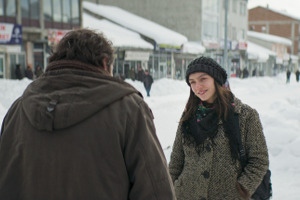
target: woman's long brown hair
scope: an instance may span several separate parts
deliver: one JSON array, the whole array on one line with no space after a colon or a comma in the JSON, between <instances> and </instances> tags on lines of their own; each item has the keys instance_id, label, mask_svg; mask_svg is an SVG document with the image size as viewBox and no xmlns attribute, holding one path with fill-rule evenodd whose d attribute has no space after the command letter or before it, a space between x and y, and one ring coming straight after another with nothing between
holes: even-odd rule
<instances>
[{"instance_id":1,"label":"woman's long brown hair","mask_svg":"<svg viewBox=\"0 0 300 200\"><path fill-rule=\"evenodd\" d=\"M223 87L218 83L215 80L214 82L216 90L216 98L213 104L213 108L214 107L219 118L220 119L221 119L227 120L227 118L232 101L233 95L229 90ZM180 122L183 122L187 120L196 113L197 107L201 100L194 93L190 87L190 95L186 105L185 110L181 119Z\"/></svg>"}]
</instances>

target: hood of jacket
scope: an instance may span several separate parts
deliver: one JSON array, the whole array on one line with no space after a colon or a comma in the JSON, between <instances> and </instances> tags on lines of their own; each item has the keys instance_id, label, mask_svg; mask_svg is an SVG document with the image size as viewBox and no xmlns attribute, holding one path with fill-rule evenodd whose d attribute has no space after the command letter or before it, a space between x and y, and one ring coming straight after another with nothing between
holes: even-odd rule
<instances>
[{"instance_id":1,"label":"hood of jacket","mask_svg":"<svg viewBox=\"0 0 300 200\"><path fill-rule=\"evenodd\" d=\"M84 64L79 64L73 61L68 64L64 63L62 67L55 70L49 71L33 82L27 87L21 99L21 105L31 125L40 130L52 131L66 128L78 123L90 117L101 110L128 95L136 93L142 96L134 87L123 81L100 73L84 70L82 70ZM73 67L78 65L82 66L79 68Z\"/></svg>"}]
</instances>

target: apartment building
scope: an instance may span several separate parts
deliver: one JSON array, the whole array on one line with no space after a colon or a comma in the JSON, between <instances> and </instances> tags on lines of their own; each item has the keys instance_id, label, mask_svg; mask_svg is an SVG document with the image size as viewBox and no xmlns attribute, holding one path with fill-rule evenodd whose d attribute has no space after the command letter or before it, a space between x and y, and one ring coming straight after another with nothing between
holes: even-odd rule
<instances>
[{"instance_id":1,"label":"apartment building","mask_svg":"<svg viewBox=\"0 0 300 200\"><path fill-rule=\"evenodd\" d=\"M295 55L300 55L300 49L299 38L300 40L299 27L300 19L287 13L280 11L275 10L267 7L258 6L249 10L248 26L249 30L257 32L265 33L275 35L286 38L292 41L293 45L288 49L288 53Z\"/></svg>"}]
</instances>

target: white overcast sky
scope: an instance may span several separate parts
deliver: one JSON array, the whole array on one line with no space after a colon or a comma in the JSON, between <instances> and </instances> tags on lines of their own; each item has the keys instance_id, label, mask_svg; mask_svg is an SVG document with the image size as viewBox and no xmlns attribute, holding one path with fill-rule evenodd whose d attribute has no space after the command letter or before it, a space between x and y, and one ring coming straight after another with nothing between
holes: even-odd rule
<instances>
[{"instance_id":1,"label":"white overcast sky","mask_svg":"<svg viewBox=\"0 0 300 200\"><path fill-rule=\"evenodd\" d=\"M267 3L269 6L269 8L276 9L276 10L288 12L290 14L300 18L300 0L248 0L248 9L250 9L257 6L261 6L266 7Z\"/></svg>"}]
</instances>

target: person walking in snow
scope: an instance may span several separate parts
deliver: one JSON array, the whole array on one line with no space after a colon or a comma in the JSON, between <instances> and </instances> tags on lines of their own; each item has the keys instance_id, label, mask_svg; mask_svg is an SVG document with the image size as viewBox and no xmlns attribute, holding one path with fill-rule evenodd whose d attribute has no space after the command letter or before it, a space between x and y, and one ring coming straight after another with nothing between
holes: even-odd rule
<instances>
[{"instance_id":1,"label":"person walking in snow","mask_svg":"<svg viewBox=\"0 0 300 200\"><path fill-rule=\"evenodd\" d=\"M261 182L269 167L268 151L259 116L256 110L243 103L227 88L223 86L227 79L227 73L219 64L212 59L207 57L201 57L194 60L190 63L186 72L186 81L190 89L190 95L184 111L180 120L172 150L169 166L169 170L174 184L177 200L192 200L199 199L213 200L220 199L224 200L243 199L249 199ZM248 162L243 171L241 166L237 136L241 133L241 138Z\"/></svg>"},{"instance_id":2,"label":"person walking in snow","mask_svg":"<svg viewBox=\"0 0 300 200\"><path fill-rule=\"evenodd\" d=\"M287 69L286 76L287 78L286 83L290 83L290 77L291 73L289 69Z\"/></svg>"},{"instance_id":3,"label":"person walking in snow","mask_svg":"<svg viewBox=\"0 0 300 200\"><path fill-rule=\"evenodd\" d=\"M296 82L299 82L299 69L297 69L295 73L296 77Z\"/></svg>"},{"instance_id":4,"label":"person walking in snow","mask_svg":"<svg viewBox=\"0 0 300 200\"><path fill-rule=\"evenodd\" d=\"M112 77L113 63L114 56L111 44L103 35L87 29L77 29L69 32L64 36L51 56L45 74L34 81L26 88L21 98L17 99L7 113L2 124L0 143L0 199L20 199L24 200L41 199L46 200L61 199L65 200L86 199L134 200L149 199L175 199L174 190L168 170L167 163L155 131L152 113L140 94L134 87L119 79Z\"/></svg>"},{"instance_id":5,"label":"person walking in snow","mask_svg":"<svg viewBox=\"0 0 300 200\"><path fill-rule=\"evenodd\" d=\"M144 86L146 90L148 98L149 96L150 98L150 92L153 81L153 79L151 75L150 75L148 70L145 70L145 74L143 80Z\"/></svg>"}]
</instances>

